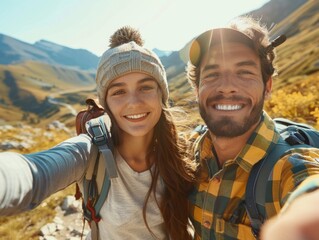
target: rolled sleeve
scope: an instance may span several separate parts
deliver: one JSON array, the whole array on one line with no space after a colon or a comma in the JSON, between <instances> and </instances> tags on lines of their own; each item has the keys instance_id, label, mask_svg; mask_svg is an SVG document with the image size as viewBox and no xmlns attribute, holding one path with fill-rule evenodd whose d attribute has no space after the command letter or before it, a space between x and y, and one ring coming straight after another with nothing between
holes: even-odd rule
<instances>
[{"instance_id":1,"label":"rolled sleeve","mask_svg":"<svg viewBox=\"0 0 319 240\"><path fill-rule=\"evenodd\" d=\"M282 212L286 210L288 207L295 199L304 194L315 190L319 188L319 149L298 149L298 151L288 156L286 162L285 167L286 171L283 171L283 179L282 183L284 191L283 192L285 197L284 205ZM285 176L290 176L288 178ZM288 172L288 168L289 170L289 175Z\"/></svg>"}]
</instances>

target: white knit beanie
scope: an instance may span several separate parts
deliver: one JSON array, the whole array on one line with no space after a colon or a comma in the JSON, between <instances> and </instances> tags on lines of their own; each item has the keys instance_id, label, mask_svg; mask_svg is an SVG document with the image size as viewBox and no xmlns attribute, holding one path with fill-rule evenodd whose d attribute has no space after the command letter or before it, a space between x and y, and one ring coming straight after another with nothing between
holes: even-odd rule
<instances>
[{"instance_id":1,"label":"white knit beanie","mask_svg":"<svg viewBox=\"0 0 319 240\"><path fill-rule=\"evenodd\" d=\"M142 40L135 39L136 35L132 34L127 30L133 30L129 27L125 27L120 29L111 37L111 41L118 32L121 31L121 37L117 39L119 45L115 47L112 47L113 42L110 43L111 48L104 52L100 60L97 71L96 77L98 100L105 109L106 103L105 99L108 87L111 81L128 73L139 72L147 74L156 79L162 91L162 99L164 103L166 103L169 95L165 69L157 55L152 51L147 49L140 45ZM137 33L140 38L139 32L133 29ZM123 38L123 31L125 36Z\"/></svg>"}]
</instances>

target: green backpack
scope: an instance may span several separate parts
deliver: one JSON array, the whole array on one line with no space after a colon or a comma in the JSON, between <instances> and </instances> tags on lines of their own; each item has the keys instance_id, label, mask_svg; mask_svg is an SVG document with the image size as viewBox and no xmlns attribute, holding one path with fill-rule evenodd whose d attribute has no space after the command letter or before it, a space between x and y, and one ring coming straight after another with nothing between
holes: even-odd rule
<instances>
[{"instance_id":1,"label":"green backpack","mask_svg":"<svg viewBox=\"0 0 319 240\"><path fill-rule=\"evenodd\" d=\"M258 209L258 205L263 206L265 205L265 191L269 176L275 164L281 157L285 155L288 150L296 148L319 148L319 131L318 131L309 125L294 122L284 118L275 118L274 120L277 130L280 134L280 138L278 144L273 144L272 149L265 158L254 165L249 176L246 188L245 207L251 222L252 231L257 238L258 238L261 226L266 219Z\"/></svg>"}]
</instances>

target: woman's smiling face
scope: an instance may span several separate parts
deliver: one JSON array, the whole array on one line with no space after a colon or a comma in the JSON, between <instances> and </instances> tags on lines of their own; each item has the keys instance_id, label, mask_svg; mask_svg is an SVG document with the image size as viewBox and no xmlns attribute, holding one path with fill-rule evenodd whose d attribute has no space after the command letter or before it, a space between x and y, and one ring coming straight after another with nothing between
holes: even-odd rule
<instances>
[{"instance_id":1,"label":"woman's smiling face","mask_svg":"<svg viewBox=\"0 0 319 240\"><path fill-rule=\"evenodd\" d=\"M150 134L153 134L153 130L160 118L162 110L162 96L160 88L156 80L152 77L143 73L129 73L112 81L108 88L106 96L106 103L114 117L121 132L121 134L119 135L126 134L133 136L142 136Z\"/></svg>"}]
</instances>

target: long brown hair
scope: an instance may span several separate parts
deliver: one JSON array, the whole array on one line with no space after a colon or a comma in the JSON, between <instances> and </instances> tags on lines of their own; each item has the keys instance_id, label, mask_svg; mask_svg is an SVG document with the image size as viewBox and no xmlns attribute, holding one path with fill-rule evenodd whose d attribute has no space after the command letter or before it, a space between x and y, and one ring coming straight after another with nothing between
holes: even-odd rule
<instances>
[{"instance_id":1,"label":"long brown hair","mask_svg":"<svg viewBox=\"0 0 319 240\"><path fill-rule=\"evenodd\" d=\"M143 216L145 224L155 239L155 235L151 230L147 222L147 203L152 194L155 198L163 217L166 230L171 239L178 239L189 240L193 238L188 230L191 226L188 219L188 203L187 196L192 186L194 179L195 164L187 155L186 142L177 131L178 126L173 117L173 109L164 107L159 120L155 127L153 139L148 155L148 159L154 156L155 162L154 167L150 168L152 180L149 190L145 198L143 209ZM111 132L115 148L119 143L119 130L114 117L106 105L106 111L110 116L112 120L112 125ZM157 183L160 179L164 182L165 189L160 201L156 198L156 191Z\"/></svg>"}]
</instances>

